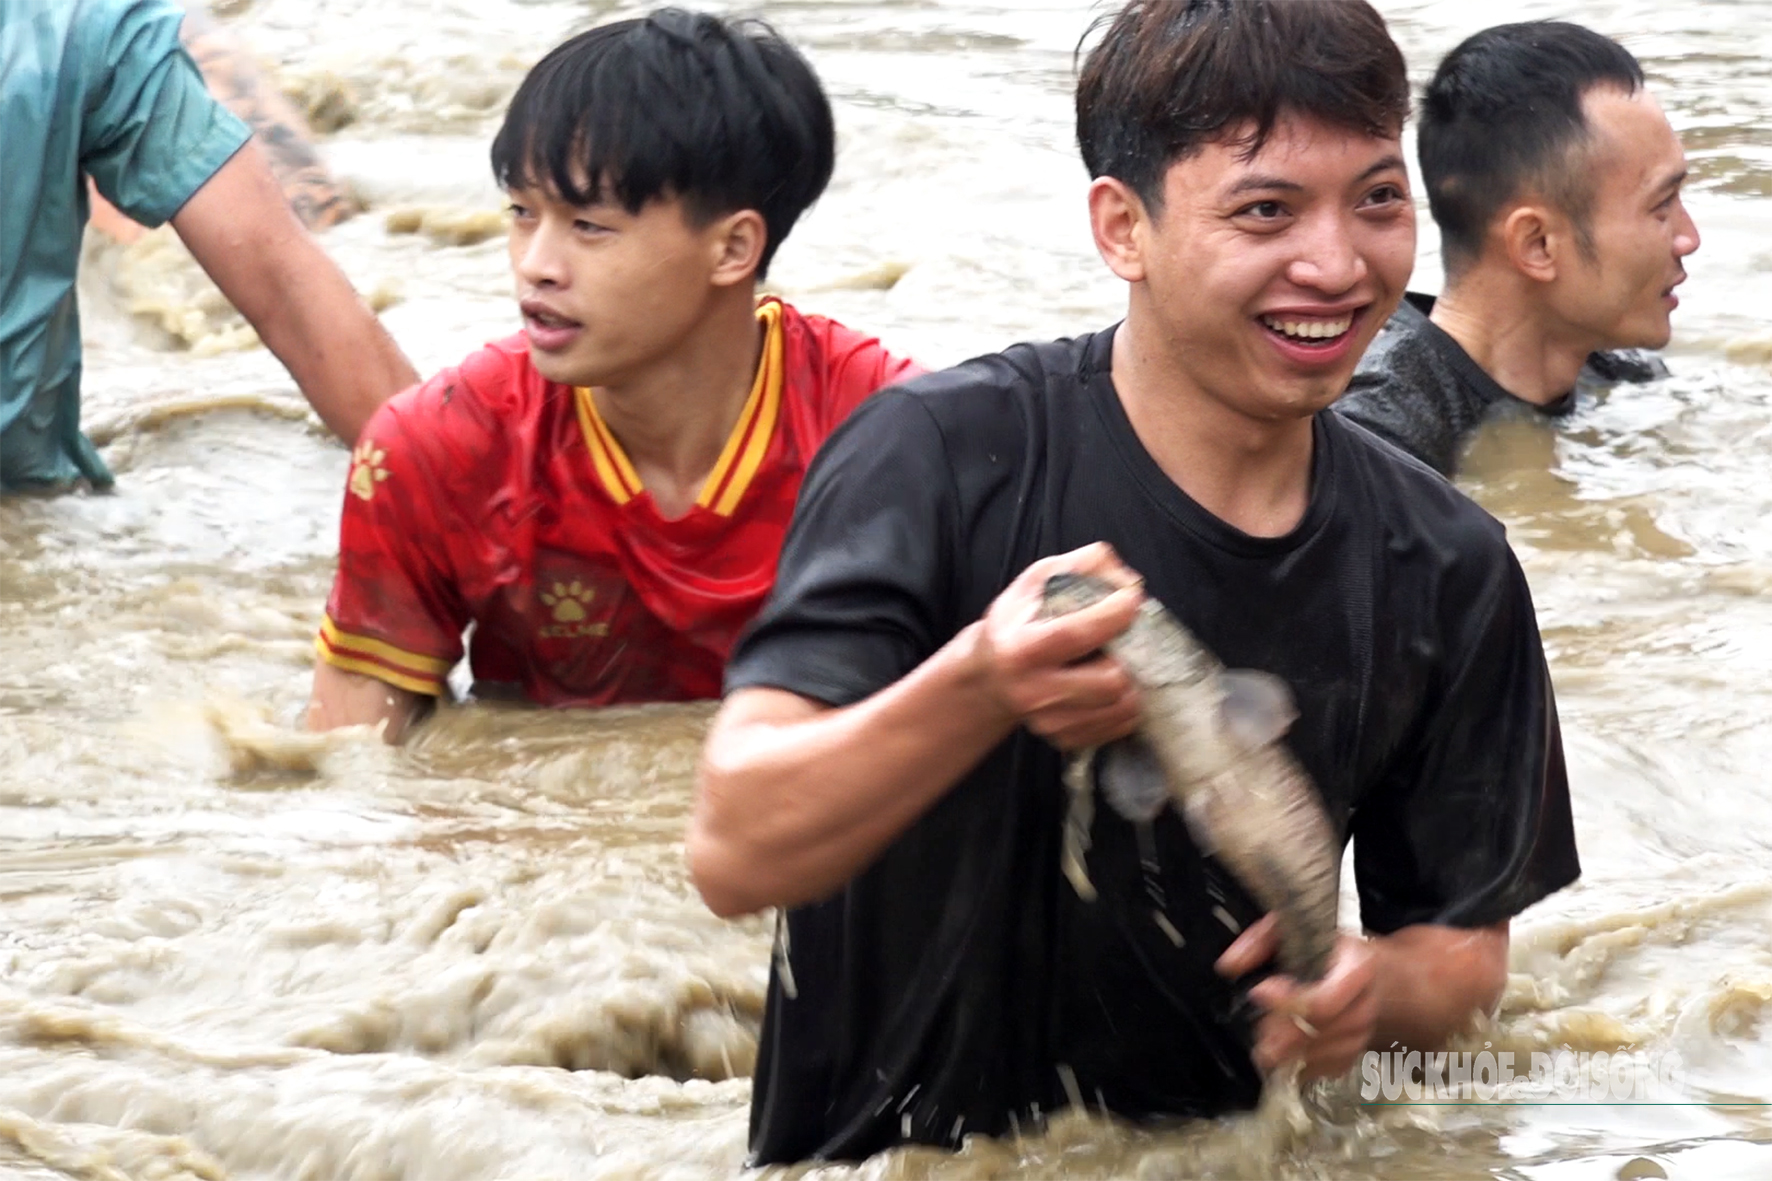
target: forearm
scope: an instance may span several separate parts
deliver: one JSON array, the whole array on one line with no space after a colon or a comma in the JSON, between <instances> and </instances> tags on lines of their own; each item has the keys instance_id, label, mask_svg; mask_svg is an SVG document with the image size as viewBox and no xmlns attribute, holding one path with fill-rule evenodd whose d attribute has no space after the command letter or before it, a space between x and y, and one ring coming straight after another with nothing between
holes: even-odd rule
<instances>
[{"instance_id":1,"label":"forearm","mask_svg":"<svg viewBox=\"0 0 1772 1181\"><path fill-rule=\"evenodd\" d=\"M306 729L317 732L348 726L385 724L382 737L390 744L402 743L413 727L430 713L436 701L432 698L393 686L371 677L346 671L319 659L316 663L313 686L305 717Z\"/></svg>"},{"instance_id":2,"label":"forearm","mask_svg":"<svg viewBox=\"0 0 1772 1181\"><path fill-rule=\"evenodd\" d=\"M741 710L717 720L707 743L689 841L691 872L708 906L721 915L743 914L772 906L792 906L828 897L862 870L1013 730L1016 718L991 698L974 648L975 624L902 680L853 707L819 711L809 703L801 716L778 721L746 720Z\"/></svg>"},{"instance_id":3,"label":"forearm","mask_svg":"<svg viewBox=\"0 0 1772 1181\"><path fill-rule=\"evenodd\" d=\"M384 400L418 380L412 367L340 270L296 220L255 144L248 143L204 185L173 218L173 225L201 265L289 371L325 423L348 443L354 443L363 425Z\"/></svg>"},{"instance_id":4,"label":"forearm","mask_svg":"<svg viewBox=\"0 0 1772 1181\"><path fill-rule=\"evenodd\" d=\"M346 444L355 444L364 425L385 400L419 380L410 363L340 271L322 255L315 263L298 268L288 278L284 293L287 305L249 316L267 347L281 360L319 416ZM317 245L308 248L319 254Z\"/></svg>"},{"instance_id":5,"label":"forearm","mask_svg":"<svg viewBox=\"0 0 1772 1181\"><path fill-rule=\"evenodd\" d=\"M1384 1050L1396 1045L1425 1051L1442 1048L1450 1037L1471 1027L1475 1015L1493 1013L1506 985L1510 926L1505 922L1484 928L1468 929L1422 924L1371 939L1381 1004L1371 1048Z\"/></svg>"}]
</instances>

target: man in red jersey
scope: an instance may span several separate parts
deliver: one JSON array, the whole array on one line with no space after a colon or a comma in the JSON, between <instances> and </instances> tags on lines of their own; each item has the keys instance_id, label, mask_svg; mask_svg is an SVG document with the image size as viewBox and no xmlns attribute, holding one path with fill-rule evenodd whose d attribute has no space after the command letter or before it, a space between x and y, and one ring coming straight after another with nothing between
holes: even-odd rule
<instances>
[{"instance_id":1,"label":"man in red jersey","mask_svg":"<svg viewBox=\"0 0 1772 1181\"><path fill-rule=\"evenodd\" d=\"M670 9L589 31L554 50L524 79L491 150L494 171L511 198L510 255L526 332L491 345L386 405L363 432L347 482L338 573L321 628L309 726L385 722L398 740L442 692L471 623L470 661L478 691L519 695L540 704L580 706L717 697L727 651L766 597L805 467L826 435L869 393L917 370L867 337L754 291L777 246L830 179L835 148L830 107L808 62L765 26Z\"/></svg>"}]
</instances>

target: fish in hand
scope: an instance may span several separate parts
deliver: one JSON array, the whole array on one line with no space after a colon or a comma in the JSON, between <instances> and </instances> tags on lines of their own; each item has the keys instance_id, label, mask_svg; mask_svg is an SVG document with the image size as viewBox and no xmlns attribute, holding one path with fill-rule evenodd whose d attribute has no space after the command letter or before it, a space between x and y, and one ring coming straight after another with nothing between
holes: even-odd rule
<instances>
[{"instance_id":1,"label":"fish in hand","mask_svg":"<svg viewBox=\"0 0 1772 1181\"><path fill-rule=\"evenodd\" d=\"M1264 908L1279 915L1279 969L1304 983L1322 979L1337 944L1339 848L1317 789L1281 739L1297 716L1290 690L1279 678L1257 671L1228 670L1163 605L1147 597L1130 627L1105 647L1139 686L1143 704L1137 732L1122 741L1073 754L1064 776L1071 796L1063 848L1063 870L1082 898L1096 897L1085 866L1097 783L1109 805L1129 821L1149 823L1170 805L1181 814L1197 847L1223 864ZM1097 603L1116 591L1114 584L1092 575L1069 573L1052 576L1043 588L1042 617L1055 618Z\"/></svg>"}]
</instances>

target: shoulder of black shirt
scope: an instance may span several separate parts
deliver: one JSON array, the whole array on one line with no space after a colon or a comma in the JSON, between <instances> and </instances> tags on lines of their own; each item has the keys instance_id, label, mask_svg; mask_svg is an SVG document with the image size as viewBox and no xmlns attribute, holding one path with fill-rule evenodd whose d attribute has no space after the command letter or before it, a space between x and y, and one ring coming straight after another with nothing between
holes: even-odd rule
<instances>
[{"instance_id":1,"label":"shoulder of black shirt","mask_svg":"<svg viewBox=\"0 0 1772 1181\"><path fill-rule=\"evenodd\" d=\"M1429 319L1436 297L1412 291L1382 328L1360 362L1345 394L1334 406L1338 417L1352 421L1449 476L1468 435L1494 413L1556 419L1570 415L1585 401L1621 382L1641 383L1669 376L1667 367L1656 354L1642 350L1597 351L1588 358L1573 390L1542 407L1515 397L1486 373L1457 342Z\"/></svg>"},{"instance_id":2,"label":"shoulder of black shirt","mask_svg":"<svg viewBox=\"0 0 1772 1181\"><path fill-rule=\"evenodd\" d=\"M1542 406L1522 403L1547 417L1561 417L1573 412L1582 392L1596 392L1617 384L1642 384L1670 376L1670 370L1659 354L1647 349L1598 350L1589 355L1578 377L1576 387L1557 400ZM1428 330L1445 339L1439 344L1451 351L1497 392L1512 401L1521 401L1496 383L1452 339L1437 328L1430 319L1436 296L1410 291L1361 362L1360 372L1371 372L1382 363L1384 351L1381 344L1386 336Z\"/></svg>"}]
</instances>

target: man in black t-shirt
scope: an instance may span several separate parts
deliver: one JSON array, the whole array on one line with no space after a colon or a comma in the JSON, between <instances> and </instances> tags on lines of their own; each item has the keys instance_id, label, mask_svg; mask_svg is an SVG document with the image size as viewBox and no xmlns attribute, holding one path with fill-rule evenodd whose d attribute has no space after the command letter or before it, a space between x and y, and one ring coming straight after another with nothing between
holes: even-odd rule
<instances>
[{"instance_id":1,"label":"man in black t-shirt","mask_svg":"<svg viewBox=\"0 0 1772 1181\"><path fill-rule=\"evenodd\" d=\"M1578 874L1554 703L1525 581L1496 522L1433 473L1357 427L1322 413L1401 294L1414 256L1414 219L1399 137L1408 97L1402 57L1366 0L1196 0L1188 6L1128 4L1090 54L1079 83L1078 120L1097 247L1131 295L1122 324L1078 339L1018 347L879 393L833 436L807 475L771 599L728 667L728 697L709 735L688 846L693 877L711 908L726 915L783 907L754 1084L750 1148L756 1163L865 1156L906 1141L957 1147L967 1135L1025 1131L1070 1102L1136 1119L1210 1114L1253 1104L1264 1068L1299 1060L1307 1077L1344 1073L1369 1046L1432 1047L1498 1000L1506 978L1509 918ZM1353 840L1364 937L1344 934L1324 980L1251 979L1275 952L1274 925L1170 812L1143 826L1098 808L1087 861L1099 898L1081 901L1061 871L1062 753L1127 735L1138 717L1138 691L1100 647L1128 625L1144 593L1161 600L1227 664L1282 676L1300 711L1286 742L1313 778L1340 837ZM1062 569L1099 571L1123 586L1104 603L1053 621L1035 617L1043 580Z\"/></svg>"},{"instance_id":2,"label":"man in black t-shirt","mask_svg":"<svg viewBox=\"0 0 1772 1181\"><path fill-rule=\"evenodd\" d=\"M1662 348L1670 338L1675 287L1686 279L1681 260L1699 247L1699 233L1680 200L1687 167L1679 140L1645 85L1640 65L1626 49L1596 32L1565 22L1539 21L1493 27L1466 40L1443 61L1424 95L1419 141L1423 177L1442 238L1447 287L1439 299L1411 293L1368 350L1337 410L1449 476L1472 432L1497 415L1565 416L1582 390L1667 375L1658 357L1635 350Z\"/></svg>"}]
</instances>

